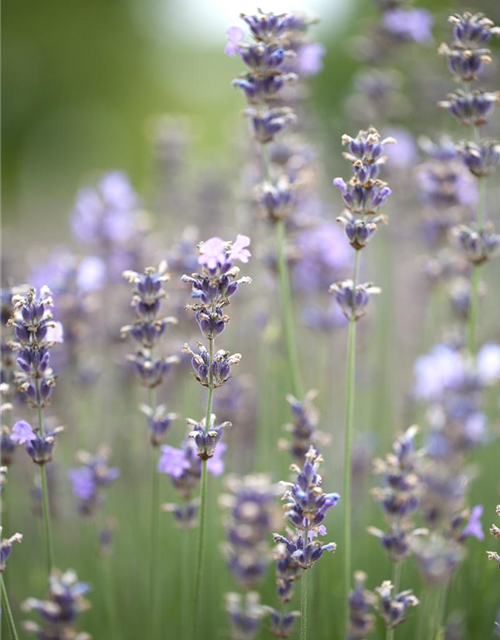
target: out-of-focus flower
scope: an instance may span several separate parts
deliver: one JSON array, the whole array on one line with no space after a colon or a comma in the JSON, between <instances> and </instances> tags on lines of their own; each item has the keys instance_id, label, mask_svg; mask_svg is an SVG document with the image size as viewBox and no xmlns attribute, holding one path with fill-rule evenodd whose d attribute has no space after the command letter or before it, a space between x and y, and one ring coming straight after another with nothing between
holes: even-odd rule
<instances>
[{"instance_id":1,"label":"out-of-focus flower","mask_svg":"<svg viewBox=\"0 0 500 640\"><path fill-rule=\"evenodd\" d=\"M432 41L432 28L434 21L431 13L424 9L404 9L395 9L385 12L383 18L383 25L386 31L396 38L405 41L420 43Z\"/></svg>"}]
</instances>

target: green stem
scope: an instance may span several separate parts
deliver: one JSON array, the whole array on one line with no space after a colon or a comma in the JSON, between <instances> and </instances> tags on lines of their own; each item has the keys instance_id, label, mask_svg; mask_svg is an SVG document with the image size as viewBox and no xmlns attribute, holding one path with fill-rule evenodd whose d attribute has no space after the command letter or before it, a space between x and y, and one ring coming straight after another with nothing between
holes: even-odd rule
<instances>
[{"instance_id":1,"label":"green stem","mask_svg":"<svg viewBox=\"0 0 500 640\"><path fill-rule=\"evenodd\" d=\"M156 635L156 625L158 617L156 612L157 595L156 590L158 582L158 559L159 537L159 474L157 470L158 456L159 449L156 445L153 449L152 485L151 514L151 521L150 536L151 544L150 567L150 595L151 617L151 636L153 640Z\"/></svg>"},{"instance_id":2,"label":"green stem","mask_svg":"<svg viewBox=\"0 0 500 640\"><path fill-rule=\"evenodd\" d=\"M402 570L403 562L396 562L393 566L393 593L395 597L398 594L400 586ZM393 640L395 633L395 628L387 628L386 636L386 640Z\"/></svg>"},{"instance_id":3,"label":"green stem","mask_svg":"<svg viewBox=\"0 0 500 640\"><path fill-rule=\"evenodd\" d=\"M354 422L355 392L355 360L356 338L356 319L350 319L348 330L347 357L347 398L345 432L344 451L343 496L344 536L344 614L345 636L347 636L349 621L349 608L346 604L349 596L351 580L351 495L352 453ZM357 284L359 267L359 251L356 250L353 275L353 292Z\"/></svg>"},{"instance_id":4,"label":"green stem","mask_svg":"<svg viewBox=\"0 0 500 640\"><path fill-rule=\"evenodd\" d=\"M307 625L308 603L308 570L303 570L301 578L301 619L300 640L307 640ZM304 544L304 548L307 544L308 540L308 529L305 529L303 534Z\"/></svg>"},{"instance_id":5,"label":"green stem","mask_svg":"<svg viewBox=\"0 0 500 640\"><path fill-rule=\"evenodd\" d=\"M281 299L282 319L282 323L285 342L285 346L290 374L293 395L300 399L303 397L303 390L295 330L292 292L291 287L290 278L286 256L286 232L284 220L278 220L276 223L276 230L278 273ZM265 180L272 182L268 149L266 144L260 145L263 170Z\"/></svg>"},{"instance_id":6,"label":"green stem","mask_svg":"<svg viewBox=\"0 0 500 640\"><path fill-rule=\"evenodd\" d=\"M51 576L54 563L54 557L51 527L50 508L46 469L46 463L40 465L42 502L42 508L46 548L46 556L48 576ZM39 437L43 438L45 435L43 427L43 419L41 401L41 396L39 386L39 379L35 378L35 383L37 402L38 429L37 430Z\"/></svg>"},{"instance_id":7,"label":"green stem","mask_svg":"<svg viewBox=\"0 0 500 640\"><path fill-rule=\"evenodd\" d=\"M200 497L200 523L198 543L197 561L195 579L194 601L193 610L193 618L194 632L191 637L196 639L199 627L198 622L201 605L201 597L205 548L206 513L207 509L207 462L203 459L202 466ZM210 365L208 395L205 422L205 433L209 428L212 412L213 398L214 392L212 368ZM209 360L211 366L214 355L214 338L209 338Z\"/></svg>"},{"instance_id":8,"label":"green stem","mask_svg":"<svg viewBox=\"0 0 500 640\"><path fill-rule=\"evenodd\" d=\"M17 633L16 628L9 601L7 592L4 581L3 574L0 574L0 587L1 591L2 613L2 617L3 615L4 611L7 619L7 624L12 640L19 640L19 637Z\"/></svg>"},{"instance_id":9,"label":"green stem","mask_svg":"<svg viewBox=\"0 0 500 640\"><path fill-rule=\"evenodd\" d=\"M303 397L303 390L294 323L294 316L291 287L290 279L285 249L285 225L283 220L279 220L276 224L276 232L278 263L278 271L281 295L282 319L286 350L292 385L292 389L293 395L300 399Z\"/></svg>"}]
</instances>

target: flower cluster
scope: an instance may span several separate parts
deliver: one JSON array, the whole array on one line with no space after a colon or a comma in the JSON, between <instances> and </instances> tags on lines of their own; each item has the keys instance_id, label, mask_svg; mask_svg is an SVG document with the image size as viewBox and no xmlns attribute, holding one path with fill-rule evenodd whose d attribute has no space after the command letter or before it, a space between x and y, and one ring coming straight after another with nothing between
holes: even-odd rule
<instances>
[{"instance_id":1,"label":"flower cluster","mask_svg":"<svg viewBox=\"0 0 500 640\"><path fill-rule=\"evenodd\" d=\"M233 476L227 477L226 486L230 493L221 496L221 503L227 510L227 517L225 521L226 537L224 552L229 570L237 582L248 590L254 588L260 584L265 577L272 555L269 546L270 532L273 530L276 518L274 503L277 493L278 487L272 485L269 478L264 475L253 475L240 478Z\"/></svg>"},{"instance_id":2,"label":"flower cluster","mask_svg":"<svg viewBox=\"0 0 500 640\"><path fill-rule=\"evenodd\" d=\"M290 539L278 534L274 534L275 542L280 542L284 544L289 556L304 570L311 568L319 559L325 551L332 552L336 551L336 543L330 543L323 545L315 538L324 527L323 523L329 509L337 504L340 495L336 493L325 493L322 488L322 478L318 472L322 458L312 446L306 455L304 464L301 468L294 464L289 468L297 475L296 482L282 482L287 489L283 497L285 501L284 516L295 529L298 536Z\"/></svg>"},{"instance_id":3,"label":"flower cluster","mask_svg":"<svg viewBox=\"0 0 500 640\"><path fill-rule=\"evenodd\" d=\"M103 502L103 489L108 487L117 480L120 475L120 470L115 467L108 467L110 452L108 448L103 446L98 450L97 455L93 456L89 453L84 451L80 451L77 457L82 466L70 469L68 473L68 477L72 485L73 492L78 501L78 508L82 515L89 516L93 515Z\"/></svg>"},{"instance_id":4,"label":"flower cluster","mask_svg":"<svg viewBox=\"0 0 500 640\"><path fill-rule=\"evenodd\" d=\"M266 609L261 605L259 593L253 592L248 592L243 596L236 593L230 593L226 594L226 610L228 613L230 624L230 637L234 640L253 640L259 631L262 618L266 615Z\"/></svg>"},{"instance_id":5,"label":"flower cluster","mask_svg":"<svg viewBox=\"0 0 500 640\"><path fill-rule=\"evenodd\" d=\"M36 464L44 465L52 460L54 448L57 442L57 435L65 429L61 426L46 431L43 428L34 430L29 423L23 420L19 420L14 424L10 438L11 441L19 445L24 445L28 454Z\"/></svg>"},{"instance_id":6,"label":"flower cluster","mask_svg":"<svg viewBox=\"0 0 500 640\"><path fill-rule=\"evenodd\" d=\"M71 640L90 640L89 634L77 632L73 626L81 613L90 607L84 596L91 590L86 583L79 582L76 573L71 570L61 573L54 572L49 579L49 599L45 601L33 598L26 600L23 605L24 611L29 612L33 611L38 613L44 621L40 624L29 621L24 623L24 629L35 636L40 640L57 640L65 638L71 638Z\"/></svg>"},{"instance_id":7,"label":"flower cluster","mask_svg":"<svg viewBox=\"0 0 500 640\"><path fill-rule=\"evenodd\" d=\"M347 640L363 640L370 634L374 627L374 616L370 611L376 601L374 594L365 588L365 584L367 577L364 572L358 571L354 573L354 588L349 595L349 623Z\"/></svg>"},{"instance_id":8,"label":"flower cluster","mask_svg":"<svg viewBox=\"0 0 500 640\"><path fill-rule=\"evenodd\" d=\"M407 619L408 608L417 606L420 602L413 594L412 590L406 590L392 596L393 586L390 581L384 581L381 586L376 589L379 598L378 609L380 614L388 628L393 629Z\"/></svg>"},{"instance_id":9,"label":"flower cluster","mask_svg":"<svg viewBox=\"0 0 500 640\"><path fill-rule=\"evenodd\" d=\"M139 243L146 227L142 219L140 199L123 172L114 171L102 176L96 188L90 187L83 188L78 192L72 216L72 229L74 237L80 242L91 245L97 250L98 256L105 264L104 278L113 281L118 281L121 273L129 265L138 263Z\"/></svg>"},{"instance_id":10,"label":"flower cluster","mask_svg":"<svg viewBox=\"0 0 500 640\"><path fill-rule=\"evenodd\" d=\"M153 357L153 350L169 324L175 323L176 319L169 317L162 317L160 313L161 301L166 295L163 285L169 278L167 271L167 262L162 262L157 269L153 267L147 267L142 275L134 271L126 271L122 274L134 287L132 303L136 316L134 324L121 327L122 338L130 335L137 344L137 353L128 357L139 382L145 387L154 388L160 385L173 364L179 361L177 356L163 357Z\"/></svg>"},{"instance_id":11,"label":"flower cluster","mask_svg":"<svg viewBox=\"0 0 500 640\"><path fill-rule=\"evenodd\" d=\"M292 423L285 425L284 430L292 435L292 441L280 440L279 445L283 448L289 450L291 454L299 463L303 462L312 445L319 451L318 444L326 442L326 435L316 430L319 418L319 414L317 410L313 405L313 401L317 395L316 391L310 390L304 397L302 401L291 395L286 396L287 401L290 406L292 413L294 419Z\"/></svg>"},{"instance_id":12,"label":"flower cluster","mask_svg":"<svg viewBox=\"0 0 500 640\"><path fill-rule=\"evenodd\" d=\"M371 128L366 131L360 131L355 139L345 134L341 140L348 150L343 156L352 164L353 175L347 184L342 178L335 178L332 183L340 190L345 207L343 213L337 219L343 227L346 238L353 249L357 252L365 248L378 229L378 224L386 221L386 217L378 213L379 209L384 205L391 194L390 188L380 178L380 169L387 159L384 153L385 145L395 143L394 139L390 137L382 139L376 129ZM379 289L370 283L362 284L357 282L358 253L356 259L353 279L332 284L330 288L343 312L350 322L354 322L364 315L371 293L378 293Z\"/></svg>"},{"instance_id":13,"label":"flower cluster","mask_svg":"<svg viewBox=\"0 0 500 640\"><path fill-rule=\"evenodd\" d=\"M489 560L493 560L497 562L500 569L500 556L498 552L494 551L488 551L487 556ZM493 523L489 531L491 535L497 539L500 539L500 528ZM497 505L496 510L497 515L500 516L500 505Z\"/></svg>"},{"instance_id":14,"label":"flower cluster","mask_svg":"<svg viewBox=\"0 0 500 640\"><path fill-rule=\"evenodd\" d=\"M191 357L191 362L197 381L203 386L207 387L211 398L214 390L229 380L232 366L239 364L242 354L231 354L222 348L215 353L214 346L215 340L224 330L229 320L229 315L223 314L222 309L230 304L230 298L238 289L240 284L249 284L252 280L247 277L239 278L239 268L235 266L236 262L248 263L251 256L249 249L250 239L238 233L235 242L227 242L216 236L199 245L198 263L201 267L201 272L183 276L182 281L192 286L192 297L198 301L185 307L195 312L200 331L209 343L208 351L202 344L198 343L198 354L191 350L187 343L183 348L183 353ZM215 415L210 414L205 420L198 423L191 421L194 426L190 434L196 443L198 454L202 460L207 460L213 456L221 435L221 429L230 423L225 423L219 427L215 427Z\"/></svg>"},{"instance_id":15,"label":"flower cluster","mask_svg":"<svg viewBox=\"0 0 500 640\"><path fill-rule=\"evenodd\" d=\"M63 332L62 325L54 321L50 309L53 305L51 293L46 286L42 288L38 297L35 289L30 289L26 295L20 294L14 294L12 298L13 314L8 324L14 328L14 339L9 342L10 348L18 353L17 362L18 368L14 374L14 380L26 403L32 408L41 408L49 404L52 391L56 383L56 378L50 365L50 350L55 344L63 341Z\"/></svg>"},{"instance_id":16,"label":"flower cluster","mask_svg":"<svg viewBox=\"0 0 500 640\"><path fill-rule=\"evenodd\" d=\"M411 540L414 536L423 534L426 530L414 529L411 517L419 505L421 486L421 482L418 472L418 461L420 454L415 448L415 437L418 431L417 426L411 426L403 435L396 439L393 447L394 452L387 455L386 460L375 460L375 472L384 476L384 486L373 490L374 497L381 505L389 526L389 531L385 532L373 527L368 528L368 532L378 537L393 562L400 562L411 553Z\"/></svg>"},{"instance_id":17,"label":"flower cluster","mask_svg":"<svg viewBox=\"0 0 500 640\"><path fill-rule=\"evenodd\" d=\"M179 414L172 412L168 412L165 404L158 405L154 409L143 403L140 408L146 416L150 430L151 444L156 447L164 442L167 434L169 431L173 421L179 418Z\"/></svg>"}]
</instances>

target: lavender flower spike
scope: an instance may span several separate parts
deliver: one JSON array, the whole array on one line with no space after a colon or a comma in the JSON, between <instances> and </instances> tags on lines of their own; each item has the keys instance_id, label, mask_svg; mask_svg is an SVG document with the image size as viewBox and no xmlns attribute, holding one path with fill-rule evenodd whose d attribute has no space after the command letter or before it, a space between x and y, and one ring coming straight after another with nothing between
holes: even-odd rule
<instances>
[{"instance_id":1,"label":"lavender flower spike","mask_svg":"<svg viewBox=\"0 0 500 640\"><path fill-rule=\"evenodd\" d=\"M389 629L393 629L407 619L406 615L409 608L417 606L420 602L413 594L412 590L406 590L394 596L391 595L393 587L390 581L384 581L381 586L376 589L379 599L379 612L384 620L386 625Z\"/></svg>"}]
</instances>

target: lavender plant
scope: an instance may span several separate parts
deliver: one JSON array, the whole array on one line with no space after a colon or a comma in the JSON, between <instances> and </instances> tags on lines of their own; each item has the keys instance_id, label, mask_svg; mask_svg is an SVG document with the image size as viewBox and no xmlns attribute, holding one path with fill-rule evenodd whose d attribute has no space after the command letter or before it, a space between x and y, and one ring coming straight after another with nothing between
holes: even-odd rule
<instances>
[{"instance_id":1,"label":"lavender plant","mask_svg":"<svg viewBox=\"0 0 500 640\"><path fill-rule=\"evenodd\" d=\"M14 380L18 390L26 404L37 411L37 425L34 429L27 421L19 420L14 424L10 439L20 445L24 445L28 454L40 468L43 506L43 513L46 547L47 572L51 576L53 565L53 549L46 470L46 464L52 460L53 450L62 427L46 430L43 417L43 410L50 402L52 391L56 384L56 377L50 365L50 349L57 343L63 341L63 332L62 325L54 321L49 307L54 306L50 291L43 287L38 298L35 288L30 290L26 295L16 293L12 299L14 312L8 324L14 327L14 339L9 342L9 347L17 353L17 368L14 374Z\"/></svg>"},{"instance_id":2,"label":"lavender plant","mask_svg":"<svg viewBox=\"0 0 500 640\"><path fill-rule=\"evenodd\" d=\"M70 570L63 573L54 572L49 581L49 597L46 601L30 598L24 602L23 607L26 612L37 612L42 618L41 624L28 621L24 623L24 629L29 633L34 635L40 640L62 640L67 637L76 640L91 640L89 635L75 630L74 625L79 615L90 607L84 597L90 590L88 585L78 581L77 574Z\"/></svg>"},{"instance_id":3,"label":"lavender plant","mask_svg":"<svg viewBox=\"0 0 500 640\"><path fill-rule=\"evenodd\" d=\"M284 516L295 530L289 538L279 534L274 534L275 542L284 544L289 561L299 566L302 571L301 580L301 640L305 640L307 636L307 575L303 572L313 567L320 558L324 552L335 552L337 545L333 543L322 544L316 537L326 533L323 523L329 509L337 504L340 496L336 493L325 493L322 487L322 478L318 472L321 463L323 459L311 445L302 468L294 464L290 467L291 471L297 475L296 482L281 482L287 488L282 498L286 501Z\"/></svg>"},{"instance_id":4,"label":"lavender plant","mask_svg":"<svg viewBox=\"0 0 500 640\"><path fill-rule=\"evenodd\" d=\"M230 476L226 479L226 487L230 493L221 496L220 502L227 511L225 520L226 540L223 550L228 568L237 584L245 590L247 605L252 599L252 591L260 585L265 578L272 556L269 541L276 520L274 502L279 487L271 484L270 478L264 475L255 475L242 477ZM247 625L244 619L235 615L235 610L238 594L231 593L226 595L226 600L232 629L231 636L236 640L242 637L252 640L259 631L258 621L268 610L259 606L254 607L253 624ZM252 626L255 631L251 633Z\"/></svg>"},{"instance_id":5,"label":"lavender plant","mask_svg":"<svg viewBox=\"0 0 500 640\"><path fill-rule=\"evenodd\" d=\"M360 131L355 138L345 135L341 141L348 146L348 152L343 155L352 165L353 175L347 184L342 178L335 178L333 183L341 192L343 201L346 208L338 220L343 226L347 240L355 252L353 276L350 280L334 283L330 288L349 323L347 350L347 396L344 444L344 473L343 480L344 502L344 601L347 602L351 578L351 483L352 447L354 426L356 323L365 313L372 294L381 291L371 283L359 284L359 274L360 251L366 247L378 229L379 224L386 221L386 217L379 213L379 209L385 204L391 193L390 188L379 178L380 168L385 161L384 145L396 142L391 138L381 139L377 131L372 128L366 131ZM346 606L345 613L344 629L347 630L349 612Z\"/></svg>"},{"instance_id":6,"label":"lavender plant","mask_svg":"<svg viewBox=\"0 0 500 640\"><path fill-rule=\"evenodd\" d=\"M109 447L101 446L95 456L87 452L83 451L78 452L77 458L81 466L69 470L68 476L73 488L73 492L78 502L77 506L80 513L85 516L92 516L96 511L104 502L103 490L115 482L120 477L120 470L115 467L109 467L108 464L110 453Z\"/></svg>"},{"instance_id":7,"label":"lavender plant","mask_svg":"<svg viewBox=\"0 0 500 640\"><path fill-rule=\"evenodd\" d=\"M262 164L263 181L259 188L261 203L269 221L275 225L276 233L277 261L282 307L282 322L293 395L300 398L303 394L302 371L299 361L295 331L291 287L286 254L286 221L293 209L295 186L286 174L275 174L268 148L276 139L278 135L296 121L296 114L287 100L285 90L289 84L297 81L301 71L314 71L318 69L323 52L320 47L304 43L303 35L311 22L306 18L288 13L278 15L262 12L253 15L241 14L243 21L249 26L252 43L244 44L245 33L240 27L232 26L227 31L229 42L225 50L228 55L239 55L248 69L246 74L234 80L233 84L242 90L250 106L246 109L245 114L250 120L253 137L257 143Z\"/></svg>"},{"instance_id":8,"label":"lavender plant","mask_svg":"<svg viewBox=\"0 0 500 640\"><path fill-rule=\"evenodd\" d=\"M500 555L495 551L488 551L487 554L488 560L493 560L497 562L500 569ZM491 535L497 539L500 539L500 528L493 523L489 531ZM496 510L496 514L500 517L500 505L497 505Z\"/></svg>"},{"instance_id":9,"label":"lavender plant","mask_svg":"<svg viewBox=\"0 0 500 640\"><path fill-rule=\"evenodd\" d=\"M440 106L447 109L462 125L471 127L474 141L461 141L457 146L457 150L471 174L478 179L479 197L475 219L471 224L463 224L456 229L459 245L465 257L473 266L470 312L468 322L467 343L469 349L473 354L477 349L477 340L478 302L480 282L480 265L491 258L500 245L500 236L495 233L493 222L487 220L485 194L487 176L492 174L500 159L500 142L491 139L482 138L480 128L488 122L499 99L499 94L470 88L473 81L477 80L483 71L485 65L491 62L491 52L486 46L494 35L500 35L500 28L481 13L473 14L466 12L462 14L454 14L449 19L453 27L453 40L450 44L442 43L438 53L446 57L449 69L456 81L461 83L462 88L448 95L446 100L439 102Z\"/></svg>"},{"instance_id":10,"label":"lavender plant","mask_svg":"<svg viewBox=\"0 0 500 640\"><path fill-rule=\"evenodd\" d=\"M177 322L174 317L162 317L161 312L161 303L166 294L163 284L169 280L166 261L163 261L158 268L147 267L142 275L134 271L126 271L122 274L134 287L132 299L132 306L135 312L135 323L121 328L122 337L131 336L137 346L135 354L127 356L139 383L148 389L148 405L141 405L143 411L148 417L148 423L151 433L150 440L153 450L151 508L151 519L150 534L151 538L150 569L151 630L154 635L156 619L159 522L158 516L160 507L159 500L159 477L157 470L159 447L165 436L172 418L165 414L163 406L156 407L155 389L162 384L172 365L179 361L178 356L160 357L155 351L168 326Z\"/></svg>"},{"instance_id":11,"label":"lavender plant","mask_svg":"<svg viewBox=\"0 0 500 640\"><path fill-rule=\"evenodd\" d=\"M215 352L215 340L225 329L229 321L229 316L222 311L230 304L230 299L236 292L241 284L248 284L252 281L247 277L239 278L239 269L235 262L248 263L251 254L247 247L250 245L250 238L239 234L234 242L227 242L218 237L214 237L199 245L199 254L198 263L201 267L201 272L183 276L182 281L191 285L192 296L197 302L186 307L195 312L196 320L202 334L208 341L208 351L202 344L198 344L198 353L193 352L187 344L183 348L184 353L190 355L195 377L200 384L208 389L206 412L204 421L193 424L193 428L189 435L194 441L198 455L202 462L200 500L200 524L193 607L193 633L198 634L198 617L201 604L201 596L205 543L205 528L207 501L207 461L214 456L225 425L215 426L216 418L212 413L214 391L229 379L232 367L240 362L241 356L221 349Z\"/></svg>"}]
</instances>

